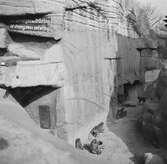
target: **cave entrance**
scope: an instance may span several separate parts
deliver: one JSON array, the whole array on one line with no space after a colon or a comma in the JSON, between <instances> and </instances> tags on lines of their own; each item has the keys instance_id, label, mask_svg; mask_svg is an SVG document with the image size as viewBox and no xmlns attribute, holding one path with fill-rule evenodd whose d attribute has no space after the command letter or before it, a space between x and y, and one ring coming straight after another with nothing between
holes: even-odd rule
<instances>
[{"instance_id":1,"label":"cave entrance","mask_svg":"<svg viewBox=\"0 0 167 164\"><path fill-rule=\"evenodd\" d=\"M137 104L138 102L138 97L142 97L144 90L144 84L138 80L137 80L132 84L130 83L126 83L118 87L117 97L118 101L119 104L123 104L127 101L134 103L132 104Z\"/></svg>"}]
</instances>

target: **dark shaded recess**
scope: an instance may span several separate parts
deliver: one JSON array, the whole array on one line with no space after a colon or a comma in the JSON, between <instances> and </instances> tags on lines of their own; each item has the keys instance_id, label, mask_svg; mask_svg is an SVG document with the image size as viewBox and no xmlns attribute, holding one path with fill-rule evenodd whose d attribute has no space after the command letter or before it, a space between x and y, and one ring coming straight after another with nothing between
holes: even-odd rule
<instances>
[{"instance_id":1,"label":"dark shaded recess","mask_svg":"<svg viewBox=\"0 0 167 164\"><path fill-rule=\"evenodd\" d=\"M156 50L158 51L158 48L146 47L144 48L136 48L139 53L140 53L140 57L151 57L152 55L152 51ZM142 54L142 50L143 52L145 50L150 50L151 52L150 51L149 55L145 56Z\"/></svg>"},{"instance_id":2,"label":"dark shaded recess","mask_svg":"<svg viewBox=\"0 0 167 164\"><path fill-rule=\"evenodd\" d=\"M7 53L7 49L5 48L0 48L0 56L4 56L5 53Z\"/></svg>"},{"instance_id":3,"label":"dark shaded recess","mask_svg":"<svg viewBox=\"0 0 167 164\"><path fill-rule=\"evenodd\" d=\"M134 164L145 164L145 159L144 154L140 153L136 154L132 157L130 158L132 162L133 160Z\"/></svg>"},{"instance_id":4,"label":"dark shaded recess","mask_svg":"<svg viewBox=\"0 0 167 164\"><path fill-rule=\"evenodd\" d=\"M43 86L27 87L22 87L12 88L8 88L4 86L0 86L2 88L7 90L9 94L11 94L22 107L26 107L27 106L36 100L52 92L57 89L58 89L58 87L56 88L57 87L47 86Z\"/></svg>"},{"instance_id":5,"label":"dark shaded recess","mask_svg":"<svg viewBox=\"0 0 167 164\"><path fill-rule=\"evenodd\" d=\"M7 16L1 15L0 18L0 22L4 23L8 25L12 23L13 22L15 22L15 20L25 20L26 19L33 20L42 18L48 14L51 14L49 13L41 13L39 14L32 14L18 15L13 15Z\"/></svg>"},{"instance_id":6,"label":"dark shaded recess","mask_svg":"<svg viewBox=\"0 0 167 164\"><path fill-rule=\"evenodd\" d=\"M9 32L10 36L12 39L13 40L16 42L24 43L29 42L45 43L49 42L53 44L55 44L59 42L60 41L62 40L60 39L54 40L56 39L52 38L39 36L35 36L21 33L13 32Z\"/></svg>"},{"instance_id":7,"label":"dark shaded recess","mask_svg":"<svg viewBox=\"0 0 167 164\"><path fill-rule=\"evenodd\" d=\"M7 140L3 138L0 138L0 150L3 150L9 147L9 144Z\"/></svg>"},{"instance_id":8,"label":"dark shaded recess","mask_svg":"<svg viewBox=\"0 0 167 164\"><path fill-rule=\"evenodd\" d=\"M159 46L158 49L158 53L160 54L160 58L167 59L167 47Z\"/></svg>"},{"instance_id":9,"label":"dark shaded recess","mask_svg":"<svg viewBox=\"0 0 167 164\"><path fill-rule=\"evenodd\" d=\"M119 94L118 92L117 98L119 103L121 104L125 103L123 102L126 101L127 98L129 93L129 90L134 87L139 85L143 85L143 84L140 80L136 80L132 83L134 84L128 83L123 84L124 91L123 94Z\"/></svg>"},{"instance_id":10,"label":"dark shaded recess","mask_svg":"<svg viewBox=\"0 0 167 164\"><path fill-rule=\"evenodd\" d=\"M68 8L69 7L65 8L65 11L73 11L79 9L87 9L87 6L76 6L78 7L74 7L70 8L72 7Z\"/></svg>"}]
</instances>

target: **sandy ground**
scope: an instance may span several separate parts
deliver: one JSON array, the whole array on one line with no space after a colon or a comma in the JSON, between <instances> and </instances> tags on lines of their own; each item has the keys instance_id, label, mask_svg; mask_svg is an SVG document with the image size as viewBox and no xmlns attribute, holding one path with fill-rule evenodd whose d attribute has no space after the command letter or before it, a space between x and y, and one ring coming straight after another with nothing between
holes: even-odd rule
<instances>
[{"instance_id":1,"label":"sandy ground","mask_svg":"<svg viewBox=\"0 0 167 164\"><path fill-rule=\"evenodd\" d=\"M138 106L136 107L130 107L126 108L127 112L127 116L121 119L113 121L108 121L107 123L107 127L105 127L105 129L104 133L100 135L97 139L103 141L104 147L104 149L101 155L97 156L96 157L103 160L112 161L116 164L129 164L134 163L129 159L136 153L143 153L150 152L155 153L159 151L159 150L155 148L150 144L146 141L145 141L143 137L140 133L136 128L136 123L137 119L141 114L142 110L142 106ZM96 155L91 155L94 156Z\"/></svg>"},{"instance_id":2,"label":"sandy ground","mask_svg":"<svg viewBox=\"0 0 167 164\"><path fill-rule=\"evenodd\" d=\"M136 123L137 119L141 114L142 108L141 104L139 107L139 105L136 107L130 107L126 108L127 112L127 116L119 120L115 121L115 124L112 123L114 122L108 122L108 126L109 130L122 139L122 141L126 144L129 149L129 151L133 153L133 154L136 153L154 152L159 151L155 148L149 143L145 140L141 134L136 128Z\"/></svg>"},{"instance_id":3,"label":"sandy ground","mask_svg":"<svg viewBox=\"0 0 167 164\"><path fill-rule=\"evenodd\" d=\"M91 155L99 159L110 161L112 161L116 164L129 164L133 163L130 159L134 154L140 152L140 153L151 152L156 152L157 150L153 147L146 141L144 139L141 134L137 131L136 127L136 123L137 119L140 115L142 110L142 106L139 106L135 107L130 107L126 109L128 113L127 112L127 116L122 119L116 120L113 123L113 120L107 122L106 127L104 127L104 133L102 133L99 137L95 138L103 142L104 150L103 150L101 155Z\"/></svg>"}]
</instances>

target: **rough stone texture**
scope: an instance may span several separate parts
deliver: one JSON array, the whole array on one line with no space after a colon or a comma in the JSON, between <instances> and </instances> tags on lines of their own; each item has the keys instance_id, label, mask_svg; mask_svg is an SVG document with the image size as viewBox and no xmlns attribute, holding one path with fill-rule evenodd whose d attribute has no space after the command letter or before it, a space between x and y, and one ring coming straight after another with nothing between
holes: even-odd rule
<instances>
[{"instance_id":1,"label":"rough stone texture","mask_svg":"<svg viewBox=\"0 0 167 164\"><path fill-rule=\"evenodd\" d=\"M4 24L0 24L0 37L1 35L0 44L0 48L7 48L7 47L11 40L11 38L10 38L8 33L7 32L6 26Z\"/></svg>"},{"instance_id":2,"label":"rough stone texture","mask_svg":"<svg viewBox=\"0 0 167 164\"><path fill-rule=\"evenodd\" d=\"M65 119L66 123L65 126L69 134L68 139L70 143L74 143L74 139L80 137L84 137L83 133L90 131L94 126L100 122L105 120L108 113L109 107L110 96L113 90L114 78L115 61L104 60L105 57L113 57L117 54L115 52L116 47L116 43L114 33L110 39L107 39L107 33L103 31L92 31L86 30L82 32L77 30L75 31L65 31L63 41L64 56L65 64L67 68L67 78L65 82L64 88L61 90L64 94L65 114Z\"/></svg>"},{"instance_id":3,"label":"rough stone texture","mask_svg":"<svg viewBox=\"0 0 167 164\"><path fill-rule=\"evenodd\" d=\"M9 146L5 149L0 151L0 163L7 164L64 164L68 163L71 164L83 164L87 163L89 164L96 163L98 164L103 163L107 162L94 159L88 155L82 154L78 151L77 151L71 146L66 143L55 136L55 137L43 131L37 127L35 123L31 120L27 114L19 105L7 100L2 100L1 96L0 109L0 137L2 137L9 142ZM12 116L15 115L15 117Z\"/></svg>"},{"instance_id":4,"label":"rough stone texture","mask_svg":"<svg viewBox=\"0 0 167 164\"><path fill-rule=\"evenodd\" d=\"M24 46L23 44L17 43L12 43L8 45L8 49L9 53L16 55L20 57L34 58L39 59L40 59L40 54L35 52L36 51L30 50L33 48L29 49L27 47L29 46Z\"/></svg>"},{"instance_id":5,"label":"rough stone texture","mask_svg":"<svg viewBox=\"0 0 167 164\"><path fill-rule=\"evenodd\" d=\"M94 13L93 15L97 15L95 19L96 20L90 19L93 16L87 11L81 13L85 16L80 16L80 9L73 12L66 12L64 16L64 30L62 42L64 51L64 56L65 64L67 68L67 72L65 84L61 91L64 96L64 100L65 122L63 126L66 131L68 135L68 142L74 145L74 140L79 137L85 140L85 134L89 132L95 125L102 121L105 121L109 112L110 108L110 99L112 94L113 94L115 82L115 78L117 71L116 65L118 61L113 59L117 57L118 45L118 39L116 35L116 31L112 27L113 19L108 22L101 15L97 13L97 10L92 9ZM127 27L121 26L122 21L119 25L120 30L122 35L125 31L127 35ZM110 5L117 4L113 2L100 1L102 2L96 1L103 5L104 4ZM67 1L67 6L70 7L76 6L76 3L71 3L71 1ZM140 58L135 53L135 58ZM112 114L111 114L108 118L112 119ZM88 4L83 3L84 6ZM121 20L116 20L117 22ZM113 9L111 6L111 10ZM126 24L124 21L124 25Z\"/></svg>"},{"instance_id":6,"label":"rough stone texture","mask_svg":"<svg viewBox=\"0 0 167 164\"><path fill-rule=\"evenodd\" d=\"M15 0L1 0L0 3L0 15L6 16L10 16L8 18L2 19L0 20L3 22L7 23L8 27L8 30L13 32L30 35L35 36L39 36L52 38L59 39L62 37L63 25L63 15L65 4L64 0L57 0L59 1L53 0L21 0L23 1ZM18 16L18 15L22 16L28 14L33 14L32 19L30 15L29 21L34 19L36 15L34 14L42 14L40 13L45 14L45 16L41 16L41 19L46 19L46 18L50 20L48 24L47 25L44 23L39 25L38 23L19 23L20 17L14 18L14 20L11 16ZM8 22L4 21L8 20Z\"/></svg>"},{"instance_id":7,"label":"rough stone texture","mask_svg":"<svg viewBox=\"0 0 167 164\"><path fill-rule=\"evenodd\" d=\"M116 83L118 86L126 83L130 83L132 84L137 80L142 81L143 79L144 78L142 72L144 71L141 69L144 69L142 64L141 61L140 63L141 59L140 55L136 48L144 46L144 45L141 39L128 38L128 37L120 35L117 35L118 47L117 55L120 59L121 60L117 60L117 83Z\"/></svg>"},{"instance_id":8,"label":"rough stone texture","mask_svg":"<svg viewBox=\"0 0 167 164\"><path fill-rule=\"evenodd\" d=\"M0 15L14 15L29 14L46 13L57 12L62 11L63 8L62 3L63 5L63 0L62 2L61 0L62 4L57 2L53 0L20 0L1 0L0 3Z\"/></svg>"},{"instance_id":9,"label":"rough stone texture","mask_svg":"<svg viewBox=\"0 0 167 164\"><path fill-rule=\"evenodd\" d=\"M58 135L61 139L66 139L66 134L63 129L62 125L64 124L65 119L65 115L64 108L62 108L62 103L63 105L60 89L57 89L57 90L49 94L42 97L34 102L33 102L25 108L27 112L28 112L30 116L37 124L40 127L39 107L39 105L45 105L49 106L51 122L51 126L50 130L54 131L54 133Z\"/></svg>"},{"instance_id":10,"label":"rough stone texture","mask_svg":"<svg viewBox=\"0 0 167 164\"><path fill-rule=\"evenodd\" d=\"M8 51L9 49L9 54L13 54L18 56L19 61L12 65L12 59L10 64L14 67L3 67L2 66L0 83L14 88L17 87L21 87L36 86L41 85L48 86L52 85L53 86L62 87L63 85L65 68L62 57L63 55L62 49L60 45L56 44L54 44L48 48L47 49L45 44L45 48L41 49L38 43L37 45L34 41L34 44L31 48L30 44L25 44L15 43L9 44ZM24 59L28 59L30 61L24 61ZM0 60L5 63L6 63L6 61L4 61ZM38 61L34 61L34 59L36 60Z\"/></svg>"},{"instance_id":11,"label":"rough stone texture","mask_svg":"<svg viewBox=\"0 0 167 164\"><path fill-rule=\"evenodd\" d=\"M75 138L80 136L84 137L83 133L87 132L97 124L101 121L105 120L108 114L110 105L110 98L113 92L114 88L114 83L116 71L116 60L110 60L110 58L115 58L118 47L115 32L110 26L110 24L107 24L107 20L101 21L102 17L103 16L97 16L97 21L93 21L88 18L82 17L82 18L78 15L70 12L64 15L64 26L60 27L64 30L62 44L63 44L65 64L67 68L67 73L66 78L65 85L63 89L61 89L61 93L64 99L63 103L64 117L64 121L63 125L61 125L68 135L68 141L73 144ZM118 27L123 30L121 34L123 34L128 27L120 26ZM6 2L17 3L14 1L8 1ZM93 11L98 15L97 10ZM77 21L82 21L81 23L77 23ZM55 28L57 22L53 21L55 24ZM24 4L24 0L20 5ZM56 7L54 12L57 12ZM39 0L34 2L40 2ZM25 3L28 5L30 3ZM55 18L60 16L55 16ZM126 23L124 21L124 26ZM45 2L44 0L41 2ZM111 22L112 25L112 19Z\"/></svg>"}]
</instances>

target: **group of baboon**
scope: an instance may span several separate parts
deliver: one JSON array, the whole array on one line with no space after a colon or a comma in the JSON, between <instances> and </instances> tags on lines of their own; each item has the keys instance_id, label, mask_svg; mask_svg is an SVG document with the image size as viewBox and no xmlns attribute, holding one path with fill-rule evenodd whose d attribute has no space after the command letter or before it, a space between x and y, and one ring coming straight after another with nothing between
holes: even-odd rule
<instances>
[{"instance_id":1,"label":"group of baboon","mask_svg":"<svg viewBox=\"0 0 167 164\"><path fill-rule=\"evenodd\" d=\"M86 150L91 153L94 154L100 155L102 152L103 146L103 142L97 139L96 137L101 133L103 133L104 129L103 127L104 123L102 122L100 123L92 129L91 130L89 135L90 135L94 138L89 142L91 143L82 144L80 137L79 139L78 137L75 141L75 148L82 150Z\"/></svg>"}]
</instances>

